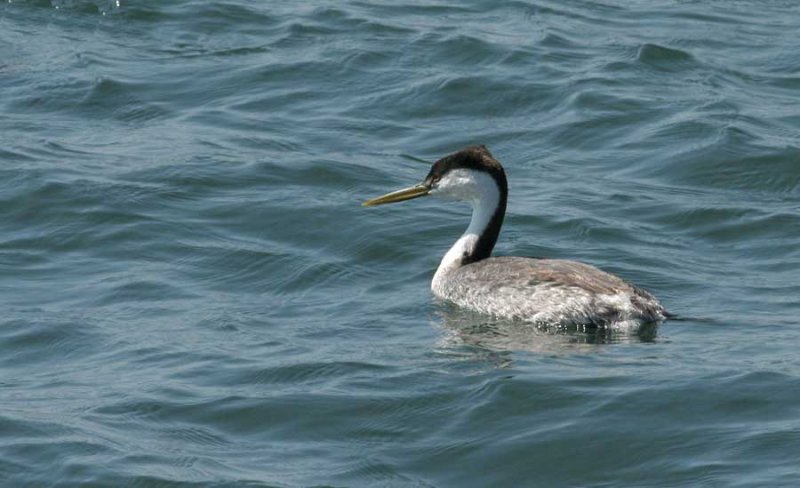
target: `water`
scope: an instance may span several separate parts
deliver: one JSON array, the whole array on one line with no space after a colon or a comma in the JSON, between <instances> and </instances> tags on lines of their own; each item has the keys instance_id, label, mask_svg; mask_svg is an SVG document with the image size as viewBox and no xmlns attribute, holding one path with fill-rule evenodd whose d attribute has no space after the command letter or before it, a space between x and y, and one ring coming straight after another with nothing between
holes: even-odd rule
<instances>
[{"instance_id":1,"label":"water","mask_svg":"<svg viewBox=\"0 0 800 488\"><path fill-rule=\"evenodd\" d=\"M543 0L508 2L254 2L14 0L0 7L0 486L798 486L800 451L800 103L800 9L795 2L559 2ZM600 266L654 292L671 311L685 318L632 334L569 330L544 331L470 315L434 302L427 286L440 257L467 224L468 208L424 200L373 209L358 206L364 199L420 181L432 161L465 145L485 143L505 165L511 182L510 210L496 253L579 259Z\"/></svg>"}]
</instances>

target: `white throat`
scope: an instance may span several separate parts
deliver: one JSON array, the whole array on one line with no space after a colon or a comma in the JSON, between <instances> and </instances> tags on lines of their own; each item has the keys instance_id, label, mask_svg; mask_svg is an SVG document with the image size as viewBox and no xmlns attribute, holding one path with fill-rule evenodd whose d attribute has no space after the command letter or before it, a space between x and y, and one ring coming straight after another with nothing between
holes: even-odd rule
<instances>
[{"instance_id":1,"label":"white throat","mask_svg":"<svg viewBox=\"0 0 800 488\"><path fill-rule=\"evenodd\" d=\"M485 172L465 169L459 169L448 172L435 189L430 195L453 200L466 201L472 204L473 212L469 226L462 236L456 241L444 256L435 274L431 284L432 291L438 296L445 296L448 274L462 266L464 256L470 254L474 251L478 241L490 222L499 204L500 194L497 185L492 177Z\"/></svg>"}]
</instances>

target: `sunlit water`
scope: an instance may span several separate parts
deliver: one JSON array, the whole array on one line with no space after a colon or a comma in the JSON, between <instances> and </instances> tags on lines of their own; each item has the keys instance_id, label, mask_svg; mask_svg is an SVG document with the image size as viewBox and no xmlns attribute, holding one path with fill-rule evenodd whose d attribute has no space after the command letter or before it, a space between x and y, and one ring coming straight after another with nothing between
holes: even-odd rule
<instances>
[{"instance_id":1,"label":"sunlit water","mask_svg":"<svg viewBox=\"0 0 800 488\"><path fill-rule=\"evenodd\" d=\"M525 2L264 2L15 0L0 6L0 445L1 486L798 486L800 472L800 14L796 2ZM371 209L358 206L363 199L420 181L432 160L467 145L485 143L506 167L511 186L509 213L496 253L586 260L655 293L669 310L684 318L634 334L538 328L487 319L433 301L428 286L440 256L467 225L469 209L427 200Z\"/></svg>"}]
</instances>

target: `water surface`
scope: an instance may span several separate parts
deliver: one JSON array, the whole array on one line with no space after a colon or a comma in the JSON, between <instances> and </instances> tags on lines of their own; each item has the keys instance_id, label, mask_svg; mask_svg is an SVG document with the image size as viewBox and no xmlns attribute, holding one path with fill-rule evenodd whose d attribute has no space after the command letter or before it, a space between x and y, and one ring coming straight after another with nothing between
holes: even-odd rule
<instances>
[{"instance_id":1,"label":"water surface","mask_svg":"<svg viewBox=\"0 0 800 488\"><path fill-rule=\"evenodd\" d=\"M562 1L373 3L360 1L300 3L15 0L0 6L0 369L0 481L14 486L798 486L800 451L800 104L800 8L793 2L610 2ZM685 317L636 334L536 328L486 319L436 303L427 288L439 258L467 224L469 209L428 200L364 210L361 200L420 181L433 160L469 144L486 144L507 169L511 187L509 211L496 253L578 259L604 268L655 293L671 311Z\"/></svg>"}]
</instances>

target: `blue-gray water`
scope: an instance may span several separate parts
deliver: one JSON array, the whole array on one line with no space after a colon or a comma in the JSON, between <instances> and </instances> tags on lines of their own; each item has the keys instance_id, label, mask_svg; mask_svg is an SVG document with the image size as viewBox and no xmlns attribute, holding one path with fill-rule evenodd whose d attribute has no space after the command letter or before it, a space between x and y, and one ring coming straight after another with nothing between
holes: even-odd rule
<instances>
[{"instance_id":1,"label":"blue-gray water","mask_svg":"<svg viewBox=\"0 0 800 488\"><path fill-rule=\"evenodd\" d=\"M799 486L800 469L800 8L796 2L556 1L268 2L13 0L0 10L0 486L609 486ZM510 211L496 253L579 259L607 269L651 291L683 319L634 335L531 328L472 316L434 302L427 286L440 257L467 224L469 209L425 200L372 209L359 207L362 200L421 180L430 162L465 145L485 143L504 164L511 181Z\"/></svg>"}]
</instances>

